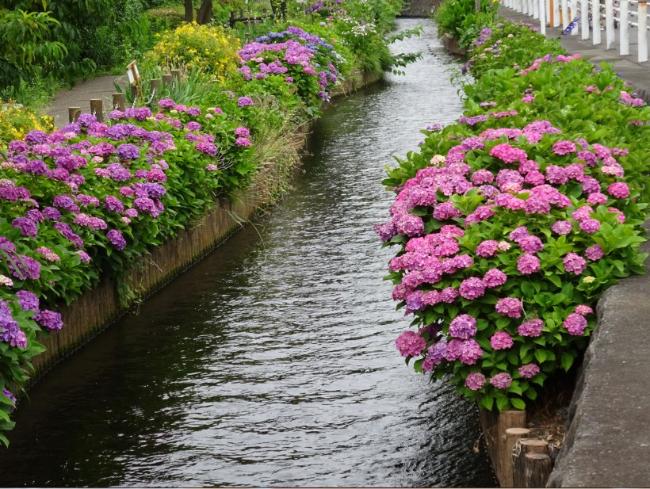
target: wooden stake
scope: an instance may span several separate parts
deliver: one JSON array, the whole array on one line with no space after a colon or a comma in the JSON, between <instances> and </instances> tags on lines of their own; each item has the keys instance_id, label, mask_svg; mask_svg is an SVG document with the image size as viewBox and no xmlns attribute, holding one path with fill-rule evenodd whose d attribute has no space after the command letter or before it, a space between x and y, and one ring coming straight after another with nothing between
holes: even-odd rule
<instances>
[{"instance_id":1,"label":"wooden stake","mask_svg":"<svg viewBox=\"0 0 650 489\"><path fill-rule=\"evenodd\" d=\"M100 99L91 99L90 102L90 110L91 114L95 115L95 116L99 122L102 122L104 118L103 109L103 101Z\"/></svg>"},{"instance_id":2,"label":"wooden stake","mask_svg":"<svg viewBox=\"0 0 650 489\"><path fill-rule=\"evenodd\" d=\"M81 108L79 107L70 107L68 108L69 122L71 123L75 122L79 117L81 113Z\"/></svg>"},{"instance_id":3,"label":"wooden stake","mask_svg":"<svg viewBox=\"0 0 650 489\"><path fill-rule=\"evenodd\" d=\"M524 428L526 425L526 411L508 410L500 413L498 418L497 427L497 457L496 470L498 479L501 486L506 487L505 484L507 481L505 469L510 466L510 462L505 462L506 454L506 430L510 428ZM508 458L511 455L507 454Z\"/></svg>"},{"instance_id":4,"label":"wooden stake","mask_svg":"<svg viewBox=\"0 0 650 489\"><path fill-rule=\"evenodd\" d=\"M506 438L505 447L503 453L503 467L502 467L504 479L502 487L515 487L514 484L513 452L515 448L516 442L526 437L530 434L530 430L526 428L508 428L506 431Z\"/></svg>"},{"instance_id":5,"label":"wooden stake","mask_svg":"<svg viewBox=\"0 0 650 489\"><path fill-rule=\"evenodd\" d=\"M553 467L552 461L548 455L537 453L527 453L524 458L524 485L520 487L533 488L542 488L546 486Z\"/></svg>"},{"instance_id":6,"label":"wooden stake","mask_svg":"<svg viewBox=\"0 0 650 489\"><path fill-rule=\"evenodd\" d=\"M114 93L112 96L112 103L113 109L118 109L116 110L124 111L126 107L126 98L124 93Z\"/></svg>"},{"instance_id":7,"label":"wooden stake","mask_svg":"<svg viewBox=\"0 0 650 489\"><path fill-rule=\"evenodd\" d=\"M174 81L178 84L180 83L181 79L181 70L177 69L173 69L175 70L171 70L171 74Z\"/></svg>"},{"instance_id":8,"label":"wooden stake","mask_svg":"<svg viewBox=\"0 0 650 489\"><path fill-rule=\"evenodd\" d=\"M548 457L548 444L546 441L537 439L521 439L516 442L512 453L513 477L513 483L514 487L545 487L546 481L540 486L530 485L530 475L528 467L527 456L531 455Z\"/></svg>"},{"instance_id":9,"label":"wooden stake","mask_svg":"<svg viewBox=\"0 0 650 489\"><path fill-rule=\"evenodd\" d=\"M157 95L161 92L160 91L162 84L162 79L158 78L159 79L152 79L150 82L150 86L152 91Z\"/></svg>"},{"instance_id":10,"label":"wooden stake","mask_svg":"<svg viewBox=\"0 0 650 489\"><path fill-rule=\"evenodd\" d=\"M164 86L167 87L171 86L173 78L171 74L163 74L162 77L162 81Z\"/></svg>"}]
</instances>

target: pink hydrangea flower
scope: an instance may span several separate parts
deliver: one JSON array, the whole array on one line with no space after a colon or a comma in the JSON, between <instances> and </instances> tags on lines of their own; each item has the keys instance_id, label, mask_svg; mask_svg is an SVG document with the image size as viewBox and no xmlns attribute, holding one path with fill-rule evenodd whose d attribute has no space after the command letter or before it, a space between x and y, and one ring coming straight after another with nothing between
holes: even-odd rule
<instances>
[{"instance_id":1,"label":"pink hydrangea flower","mask_svg":"<svg viewBox=\"0 0 650 489\"><path fill-rule=\"evenodd\" d=\"M462 281L460 285L459 290L460 296L468 300L474 300L484 295L485 293L485 285L481 279L476 277L471 277Z\"/></svg>"},{"instance_id":2,"label":"pink hydrangea flower","mask_svg":"<svg viewBox=\"0 0 650 489\"><path fill-rule=\"evenodd\" d=\"M481 389L486 383L486 379L484 375L478 372L471 372L467 377L465 381L465 386L469 389L473 391L477 391Z\"/></svg>"},{"instance_id":3,"label":"pink hydrangea flower","mask_svg":"<svg viewBox=\"0 0 650 489\"><path fill-rule=\"evenodd\" d=\"M523 275L530 275L539 271L540 269L540 260L536 256L532 254L526 253L519 257L517 261L517 270Z\"/></svg>"},{"instance_id":4,"label":"pink hydrangea flower","mask_svg":"<svg viewBox=\"0 0 650 489\"><path fill-rule=\"evenodd\" d=\"M490 380L490 384L494 387L498 389L503 390L507 389L512 383L512 377L507 373L503 372L495 375Z\"/></svg>"},{"instance_id":5,"label":"pink hydrangea flower","mask_svg":"<svg viewBox=\"0 0 650 489\"><path fill-rule=\"evenodd\" d=\"M512 318L521 318L523 311L523 304L520 299L511 297L503 298L498 300L495 309L499 314Z\"/></svg>"},{"instance_id":6,"label":"pink hydrangea flower","mask_svg":"<svg viewBox=\"0 0 650 489\"><path fill-rule=\"evenodd\" d=\"M618 182L608 185L607 192L613 197L619 199L623 199L629 197L630 193L629 188L626 183L622 182Z\"/></svg>"},{"instance_id":7,"label":"pink hydrangea flower","mask_svg":"<svg viewBox=\"0 0 650 489\"><path fill-rule=\"evenodd\" d=\"M527 159L527 155L525 151L514 147L507 143L503 143L495 146L490 150L490 155L506 163L514 163L524 161Z\"/></svg>"},{"instance_id":8,"label":"pink hydrangea flower","mask_svg":"<svg viewBox=\"0 0 650 489\"><path fill-rule=\"evenodd\" d=\"M587 264L585 259L575 253L569 253L564 257L563 262L565 271L572 273L576 275L580 275L585 269Z\"/></svg>"},{"instance_id":9,"label":"pink hydrangea flower","mask_svg":"<svg viewBox=\"0 0 650 489\"><path fill-rule=\"evenodd\" d=\"M585 250L585 255L588 259L592 261L596 261L600 259L604 256L604 252L602 248L598 245L592 245Z\"/></svg>"},{"instance_id":10,"label":"pink hydrangea flower","mask_svg":"<svg viewBox=\"0 0 650 489\"><path fill-rule=\"evenodd\" d=\"M540 373L540 368L537 364L533 363L529 363L520 367L518 371L522 378L530 379L534 377Z\"/></svg>"},{"instance_id":11,"label":"pink hydrangea flower","mask_svg":"<svg viewBox=\"0 0 650 489\"><path fill-rule=\"evenodd\" d=\"M587 320L581 315L577 313L570 313L564 321L563 325L569 333L570 335L577 336L582 336L588 324Z\"/></svg>"},{"instance_id":12,"label":"pink hydrangea flower","mask_svg":"<svg viewBox=\"0 0 650 489\"><path fill-rule=\"evenodd\" d=\"M594 313L593 309L590 306L583 304L576 306L575 313L576 313L582 316L590 315Z\"/></svg>"},{"instance_id":13,"label":"pink hydrangea flower","mask_svg":"<svg viewBox=\"0 0 650 489\"><path fill-rule=\"evenodd\" d=\"M474 336L477 330L476 325L476 319L470 315L466 314L462 314L452 320L449 327L449 335L454 338L466 340Z\"/></svg>"},{"instance_id":14,"label":"pink hydrangea flower","mask_svg":"<svg viewBox=\"0 0 650 489\"><path fill-rule=\"evenodd\" d=\"M579 225L581 230L589 234L593 234L600 230L601 225L598 220L589 218L590 219L585 219L581 221Z\"/></svg>"},{"instance_id":15,"label":"pink hydrangea flower","mask_svg":"<svg viewBox=\"0 0 650 489\"><path fill-rule=\"evenodd\" d=\"M476 254L481 257L486 258L492 257L497 253L498 249L498 242L494 240L486 240L481 242L476 249Z\"/></svg>"},{"instance_id":16,"label":"pink hydrangea flower","mask_svg":"<svg viewBox=\"0 0 650 489\"><path fill-rule=\"evenodd\" d=\"M568 221L555 221L551 227L551 229L555 234L564 235L569 234L571 231L571 223Z\"/></svg>"},{"instance_id":17,"label":"pink hydrangea flower","mask_svg":"<svg viewBox=\"0 0 650 489\"><path fill-rule=\"evenodd\" d=\"M523 251L530 254L533 254L543 250L544 246L540 238L532 235L528 235L516 241Z\"/></svg>"},{"instance_id":18,"label":"pink hydrangea flower","mask_svg":"<svg viewBox=\"0 0 650 489\"><path fill-rule=\"evenodd\" d=\"M397 338L395 344L401 356L406 357L415 356L420 354L426 346L426 341L418 333L411 331L405 331Z\"/></svg>"},{"instance_id":19,"label":"pink hydrangea flower","mask_svg":"<svg viewBox=\"0 0 650 489\"><path fill-rule=\"evenodd\" d=\"M540 319L532 319L527 321L526 321L519 325L517 331L520 336L529 337L537 337L541 336L543 330L544 322Z\"/></svg>"},{"instance_id":20,"label":"pink hydrangea flower","mask_svg":"<svg viewBox=\"0 0 650 489\"><path fill-rule=\"evenodd\" d=\"M575 144L571 141L563 140L565 141L560 141L556 142L553 146L553 152L558 155L565 155L576 152L576 148Z\"/></svg>"},{"instance_id":21,"label":"pink hydrangea flower","mask_svg":"<svg viewBox=\"0 0 650 489\"><path fill-rule=\"evenodd\" d=\"M512 338L507 332L503 331L498 331L494 333L490 339L490 344L494 350L503 350L510 349L514 343Z\"/></svg>"},{"instance_id":22,"label":"pink hydrangea flower","mask_svg":"<svg viewBox=\"0 0 650 489\"><path fill-rule=\"evenodd\" d=\"M493 288L501 286L507 282L507 275L499 269L493 268L486 272L483 278L483 282L486 288Z\"/></svg>"}]
</instances>

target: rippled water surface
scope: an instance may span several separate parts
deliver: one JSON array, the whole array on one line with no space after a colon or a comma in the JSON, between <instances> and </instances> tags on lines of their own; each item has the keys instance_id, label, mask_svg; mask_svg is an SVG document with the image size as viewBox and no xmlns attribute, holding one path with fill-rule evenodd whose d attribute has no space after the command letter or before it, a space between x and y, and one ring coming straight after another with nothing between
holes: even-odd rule
<instances>
[{"instance_id":1,"label":"rippled water surface","mask_svg":"<svg viewBox=\"0 0 650 489\"><path fill-rule=\"evenodd\" d=\"M470 450L478 435L476 412L443 384L433 384L406 368L394 349L394 337L409 324L390 300L390 285L382 281L390 251L381 249L371 226L384 219L392 196L381 187L384 164L416 147L422 137L418 130L433 121L449 122L459 115L460 103L448 77L457 63L444 53L430 21L401 20L401 28L424 22L424 36L403 42L395 49L424 51L423 59L407 68L407 73L336 103L315 128L309 156L291 194L270 214L243 230L203 262L147 302L137 315L124 319L46 377L19 410L11 450L0 454L0 485L145 485L168 486L209 485L336 485L453 486L494 485L486 460Z\"/></svg>"}]
</instances>

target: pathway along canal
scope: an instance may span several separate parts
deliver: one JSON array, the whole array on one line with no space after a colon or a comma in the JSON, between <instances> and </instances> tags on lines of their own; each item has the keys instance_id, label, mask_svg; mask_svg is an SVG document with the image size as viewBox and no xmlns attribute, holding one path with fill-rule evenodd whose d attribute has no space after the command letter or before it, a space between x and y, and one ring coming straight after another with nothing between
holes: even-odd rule
<instances>
[{"instance_id":1,"label":"pathway along canal","mask_svg":"<svg viewBox=\"0 0 650 489\"><path fill-rule=\"evenodd\" d=\"M384 164L416 147L422 136L418 131L431 121L450 122L460 114L461 104L448 78L457 63L443 51L430 20L399 20L402 28L425 24L423 36L398 43L397 50L422 51L425 57L406 69L406 74L337 102L314 128L310 156L288 197L269 214L239 233L204 261L142 305L139 314L125 318L57 368L30 391L30 399L18 410L10 449L0 454L0 485L113 486L282 485L489 486L494 484L487 460L470 449L480 434L474 408L459 399L446 384L433 383L407 369L395 350L394 339L409 323L390 301L390 284L382 281L390 251L381 249L371 225L384 220L392 196L381 187Z\"/></svg>"}]
</instances>

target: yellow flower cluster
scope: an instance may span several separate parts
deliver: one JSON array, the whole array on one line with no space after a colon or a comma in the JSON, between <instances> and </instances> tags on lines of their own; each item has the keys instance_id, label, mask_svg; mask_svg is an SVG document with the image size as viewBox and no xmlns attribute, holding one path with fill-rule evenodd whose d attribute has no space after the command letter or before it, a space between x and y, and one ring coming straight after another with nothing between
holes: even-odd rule
<instances>
[{"instance_id":1,"label":"yellow flower cluster","mask_svg":"<svg viewBox=\"0 0 650 489\"><path fill-rule=\"evenodd\" d=\"M15 104L4 104L0 100L0 150L4 149L11 140L18 139L22 139L29 131L34 130L50 131L54 129L53 117L43 115L37 115L34 111Z\"/></svg>"},{"instance_id":2,"label":"yellow flower cluster","mask_svg":"<svg viewBox=\"0 0 650 489\"><path fill-rule=\"evenodd\" d=\"M238 51L240 47L239 39L231 35L223 27L200 25L193 23L186 23L174 30L163 33L154 47L148 54L148 58L161 66L175 68L198 69L215 75L219 78L223 78L227 74L234 72L238 68L239 60Z\"/></svg>"}]
</instances>

